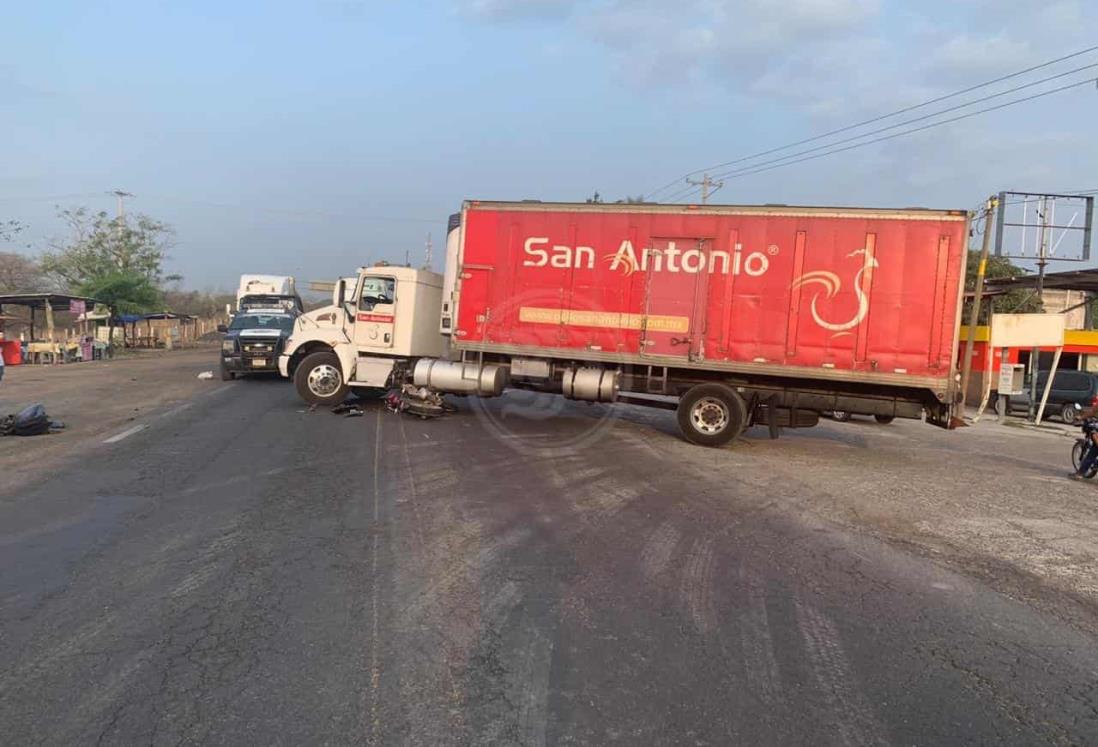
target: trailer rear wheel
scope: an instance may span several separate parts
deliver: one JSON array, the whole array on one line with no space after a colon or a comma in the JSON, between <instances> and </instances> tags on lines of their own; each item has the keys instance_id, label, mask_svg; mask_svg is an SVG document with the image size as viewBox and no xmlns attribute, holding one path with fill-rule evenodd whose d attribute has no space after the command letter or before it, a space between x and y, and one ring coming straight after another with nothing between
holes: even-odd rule
<instances>
[{"instance_id":1,"label":"trailer rear wheel","mask_svg":"<svg viewBox=\"0 0 1098 747\"><path fill-rule=\"evenodd\" d=\"M689 389L680 399L677 409L678 424L686 440L699 445L717 447L728 443L741 433L746 422L746 407L742 399L734 389L722 384L710 383L697 385Z\"/></svg>"},{"instance_id":2,"label":"trailer rear wheel","mask_svg":"<svg viewBox=\"0 0 1098 747\"><path fill-rule=\"evenodd\" d=\"M889 424L893 422L895 416L883 415L875 415L874 417L877 423L882 424Z\"/></svg>"},{"instance_id":3,"label":"trailer rear wheel","mask_svg":"<svg viewBox=\"0 0 1098 747\"><path fill-rule=\"evenodd\" d=\"M300 397L306 402L312 404L332 406L342 403L347 397L348 387L342 373L338 357L334 352L323 351L309 354L301 362L295 370L294 379L295 387Z\"/></svg>"}]
</instances>

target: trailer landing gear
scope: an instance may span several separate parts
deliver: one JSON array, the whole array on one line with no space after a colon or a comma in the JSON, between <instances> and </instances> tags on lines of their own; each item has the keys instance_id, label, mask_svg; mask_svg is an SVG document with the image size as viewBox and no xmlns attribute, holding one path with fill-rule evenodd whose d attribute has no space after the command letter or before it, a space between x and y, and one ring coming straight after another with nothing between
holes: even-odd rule
<instances>
[{"instance_id":1,"label":"trailer landing gear","mask_svg":"<svg viewBox=\"0 0 1098 747\"><path fill-rule=\"evenodd\" d=\"M677 409L677 420L684 437L692 443L705 446L718 447L730 442L742 432L747 420L746 406L738 393L730 387L720 383L707 383L693 386L681 396Z\"/></svg>"}]
</instances>

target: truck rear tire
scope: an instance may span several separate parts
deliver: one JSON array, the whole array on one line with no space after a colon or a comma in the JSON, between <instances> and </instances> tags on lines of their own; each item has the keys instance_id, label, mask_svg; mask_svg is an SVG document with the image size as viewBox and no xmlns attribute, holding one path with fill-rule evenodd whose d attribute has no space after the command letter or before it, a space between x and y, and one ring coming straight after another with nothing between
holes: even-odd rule
<instances>
[{"instance_id":1,"label":"truck rear tire","mask_svg":"<svg viewBox=\"0 0 1098 747\"><path fill-rule=\"evenodd\" d=\"M747 416L745 404L737 392L727 385L716 383L694 385L680 399L677 409L677 419L681 432L687 441L703 446L718 447L728 443L738 436L744 428Z\"/></svg>"},{"instance_id":2,"label":"truck rear tire","mask_svg":"<svg viewBox=\"0 0 1098 747\"><path fill-rule=\"evenodd\" d=\"M874 417L877 423L885 425L892 423L894 419L894 416L884 415L875 415Z\"/></svg>"},{"instance_id":3,"label":"truck rear tire","mask_svg":"<svg viewBox=\"0 0 1098 747\"><path fill-rule=\"evenodd\" d=\"M347 397L348 387L342 372L338 356L334 352L323 351L308 354L296 368L294 375L294 383L299 396L309 404L332 406L342 403Z\"/></svg>"}]
</instances>

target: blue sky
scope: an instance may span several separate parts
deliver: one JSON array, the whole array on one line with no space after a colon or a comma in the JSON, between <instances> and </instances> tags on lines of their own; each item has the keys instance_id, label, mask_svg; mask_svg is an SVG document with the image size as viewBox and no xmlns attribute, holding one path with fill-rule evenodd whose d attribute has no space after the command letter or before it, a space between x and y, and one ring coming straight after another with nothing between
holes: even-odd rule
<instances>
[{"instance_id":1,"label":"blue sky","mask_svg":"<svg viewBox=\"0 0 1098 747\"><path fill-rule=\"evenodd\" d=\"M1098 9L1086 0L910 2L875 0L633 0L458 0L430 3L318 0L314 2L29 2L7 11L0 33L0 136L6 163L0 175L0 218L21 220L32 253L63 233L54 205L113 209L112 188L133 192L130 208L168 222L177 230L170 264L190 288L231 288L243 272L291 273L303 280L334 277L370 260L420 258L428 230L440 245L447 217L465 198L581 200L597 188L608 199L647 192L685 172L800 139L1098 43ZM829 158L728 180L720 201L901 206L971 207L998 189L1098 189L1098 151L1094 144L1098 91L1089 87ZM1098 61L1095 53L1048 72Z\"/></svg>"}]
</instances>

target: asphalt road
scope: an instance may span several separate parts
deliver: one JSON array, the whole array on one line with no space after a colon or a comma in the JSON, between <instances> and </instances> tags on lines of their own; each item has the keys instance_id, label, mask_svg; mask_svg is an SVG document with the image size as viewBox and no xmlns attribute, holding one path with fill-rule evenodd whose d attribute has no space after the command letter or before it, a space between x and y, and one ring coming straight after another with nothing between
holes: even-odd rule
<instances>
[{"instance_id":1,"label":"asphalt road","mask_svg":"<svg viewBox=\"0 0 1098 747\"><path fill-rule=\"evenodd\" d=\"M550 419L544 401L509 398L429 422L391 414L370 402L360 419L306 411L288 385L277 381L240 381L214 391L18 491L0 489L0 718L5 744L756 744L1098 744L1098 648L1091 636L923 557L814 519L789 500L788 487L752 469L750 456L715 450L706 460L739 460L743 478L673 459L671 424L599 419L606 408L575 406Z\"/></svg>"}]
</instances>

